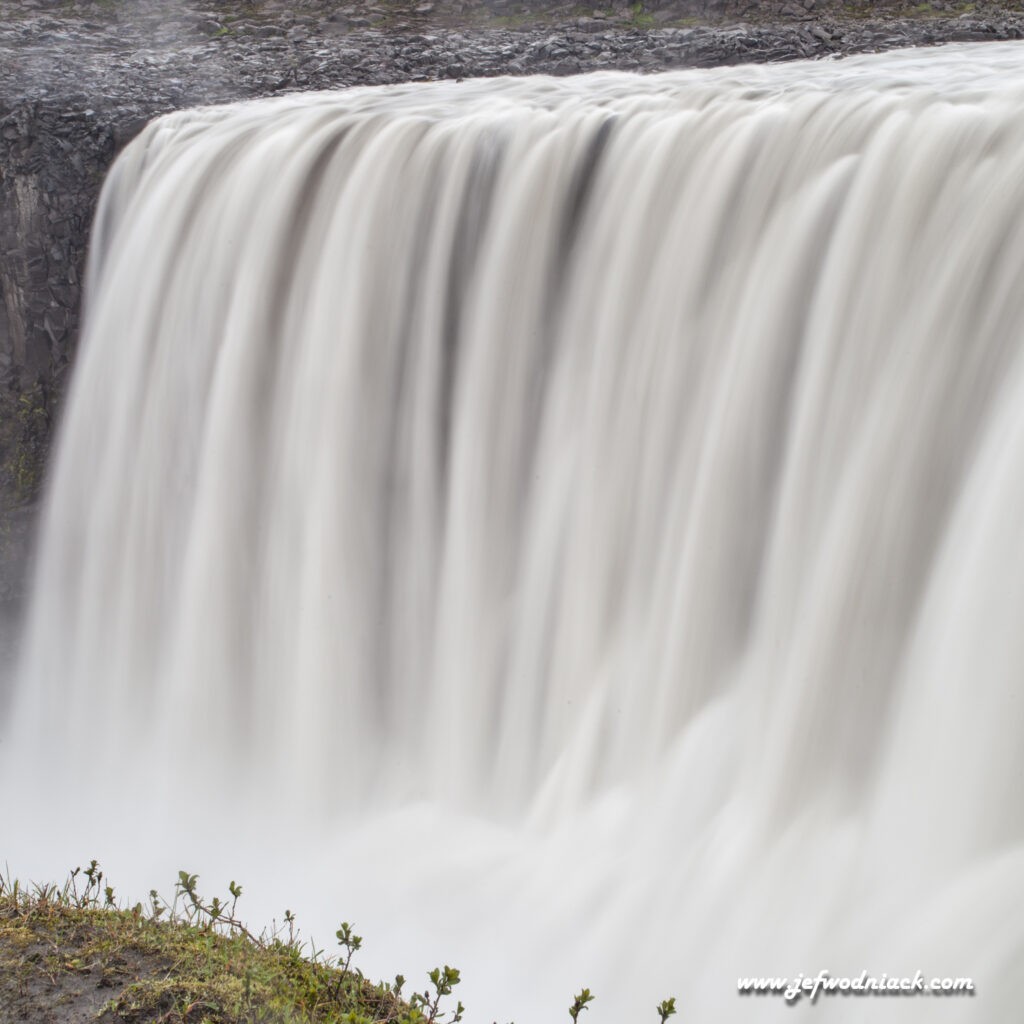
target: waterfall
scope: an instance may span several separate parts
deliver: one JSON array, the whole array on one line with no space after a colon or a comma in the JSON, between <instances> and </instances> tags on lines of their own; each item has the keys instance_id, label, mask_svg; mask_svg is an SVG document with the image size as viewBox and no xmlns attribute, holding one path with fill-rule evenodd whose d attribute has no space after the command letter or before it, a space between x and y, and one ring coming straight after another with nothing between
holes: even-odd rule
<instances>
[{"instance_id":1,"label":"waterfall","mask_svg":"<svg viewBox=\"0 0 1024 1024\"><path fill-rule=\"evenodd\" d=\"M654 1003L675 993L684 1021L790 1020L783 997L737 995L738 977L871 973L972 977L973 998L820 998L813 1011L829 1021L1011 1021L1024 983L1024 696L1024 286L1024 48L1002 43L755 68L437 83L313 94L172 114L153 122L118 160L105 186L93 233L86 325L51 475L32 605L4 739L4 851L17 866L118 856L142 895L165 868L253 873L278 908L294 898L321 936L344 916L361 923L379 973L448 960L463 969L470 1020L558 1021L581 984L599 995L587 1021L654 1020Z\"/></svg>"}]
</instances>

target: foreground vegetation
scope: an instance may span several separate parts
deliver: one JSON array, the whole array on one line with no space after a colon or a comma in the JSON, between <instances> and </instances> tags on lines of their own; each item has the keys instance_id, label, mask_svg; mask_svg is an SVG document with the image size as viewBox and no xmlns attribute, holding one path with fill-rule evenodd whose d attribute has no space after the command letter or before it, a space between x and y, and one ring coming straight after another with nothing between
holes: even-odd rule
<instances>
[{"instance_id":1,"label":"foreground vegetation","mask_svg":"<svg viewBox=\"0 0 1024 1024\"><path fill-rule=\"evenodd\" d=\"M424 989L407 992L401 974L392 983L372 984L352 962L363 942L347 921L336 931L337 950L330 954L300 940L293 915L286 910L283 925L255 936L236 916L241 887L232 881L226 898L200 896L197 875L180 872L172 901L166 901L152 890L148 904L122 907L95 860L86 869L75 868L64 885L26 886L0 877L0 1024L17 1021L44 1021L55 1024L92 1020L106 1024L124 1021L134 1024L458 1024L465 1010L452 994L460 979L459 970L446 965L430 971ZM567 1011L574 1023L595 997L583 988ZM676 1011L674 998L656 1007L662 1024Z\"/></svg>"}]
</instances>

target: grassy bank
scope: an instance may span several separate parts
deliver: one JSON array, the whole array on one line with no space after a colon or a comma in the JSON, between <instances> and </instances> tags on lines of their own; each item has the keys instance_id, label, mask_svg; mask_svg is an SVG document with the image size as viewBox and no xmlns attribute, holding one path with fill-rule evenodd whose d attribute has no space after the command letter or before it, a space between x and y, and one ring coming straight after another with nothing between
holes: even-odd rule
<instances>
[{"instance_id":1,"label":"grassy bank","mask_svg":"<svg viewBox=\"0 0 1024 1024\"><path fill-rule=\"evenodd\" d=\"M459 972L447 967L432 972L425 990L405 996L401 976L390 984L371 984L352 962L362 942L347 923L341 926L334 955L307 947L298 937L290 912L281 927L255 936L236 918L240 887L232 883L227 897L207 900L198 893L198 877L181 872L170 902L151 892L148 903L123 908L94 861L87 869L76 869L63 886L24 886L9 880L0 881L0 1022L35 1021L59 1024L88 1021L176 1024L257 1024L274 1022L416 1024L451 1024L461 1018L461 1005L449 1006Z\"/></svg>"},{"instance_id":2,"label":"grassy bank","mask_svg":"<svg viewBox=\"0 0 1024 1024\"><path fill-rule=\"evenodd\" d=\"M409 988L400 974L390 983L371 983L353 962L363 942L348 922L340 924L335 951L319 950L300 940L294 918L288 910L281 925L256 936L236 916L242 888L232 881L224 898L200 896L197 876L181 871L171 901L152 891L146 904L122 907L95 860L86 869L75 869L63 885L24 885L0 877L0 1024L69 1024L130 1022L134 1024L458 1024L465 1010L453 993L460 980L459 971L447 965L430 971L423 989ZM566 1013L574 1024L595 998L588 988L575 995ZM662 1024L676 1012L673 998L655 1007Z\"/></svg>"}]
</instances>

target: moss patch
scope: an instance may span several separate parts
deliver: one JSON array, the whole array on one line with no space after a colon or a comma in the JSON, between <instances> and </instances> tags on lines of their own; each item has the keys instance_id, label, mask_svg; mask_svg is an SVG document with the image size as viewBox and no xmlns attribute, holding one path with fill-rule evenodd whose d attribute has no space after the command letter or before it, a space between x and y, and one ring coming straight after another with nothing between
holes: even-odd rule
<instances>
[{"instance_id":1,"label":"moss patch","mask_svg":"<svg viewBox=\"0 0 1024 1024\"><path fill-rule=\"evenodd\" d=\"M417 1000L403 1001L392 986L373 984L350 966L351 950L345 962L307 957L293 935L254 937L226 913L228 904L193 899L196 876L182 876L192 880L192 895L181 887L171 907L154 897L149 907L117 908L110 889L103 898L96 866L82 893L74 885L37 887L28 893L15 884L4 884L0 893L0 1023L44 1019L50 1024L67 1024L89 1020L143 1024L258 1024L285 1022L374 1024L452 1021L456 1015Z\"/></svg>"}]
</instances>

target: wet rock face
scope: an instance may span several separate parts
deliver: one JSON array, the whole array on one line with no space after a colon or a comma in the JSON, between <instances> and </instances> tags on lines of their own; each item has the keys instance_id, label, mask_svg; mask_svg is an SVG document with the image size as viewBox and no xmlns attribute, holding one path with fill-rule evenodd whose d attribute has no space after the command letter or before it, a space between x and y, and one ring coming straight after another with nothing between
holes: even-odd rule
<instances>
[{"instance_id":1,"label":"wet rock face","mask_svg":"<svg viewBox=\"0 0 1024 1024\"><path fill-rule=\"evenodd\" d=\"M111 127L83 111L0 94L0 605L19 594L24 546L31 517L26 512L39 494L51 432L78 330L87 236L100 185L115 149Z\"/></svg>"},{"instance_id":2,"label":"wet rock face","mask_svg":"<svg viewBox=\"0 0 1024 1024\"><path fill-rule=\"evenodd\" d=\"M0 276L4 311L0 316L0 374L26 382L52 378L63 371L79 305L84 238L96 199L96 192L115 149L109 127L102 127L81 111L56 111L40 104L14 105L0 120L4 149L0 164Z\"/></svg>"},{"instance_id":3,"label":"wet rock face","mask_svg":"<svg viewBox=\"0 0 1024 1024\"><path fill-rule=\"evenodd\" d=\"M308 89L506 74L570 74L608 68L641 71L799 58L955 40L1020 38L1024 27L1018 4L935 2L929 5L892 0L860 6L838 0L644 0L603 0L591 8L553 0L382 0L378 3L283 0L229 4L195 0L66 0L4 0L0 29L0 604L20 591L20 554L42 478L46 454L77 338L89 226L104 174L117 152L153 117L176 108ZM888 14L866 19L864 9Z\"/></svg>"}]
</instances>

